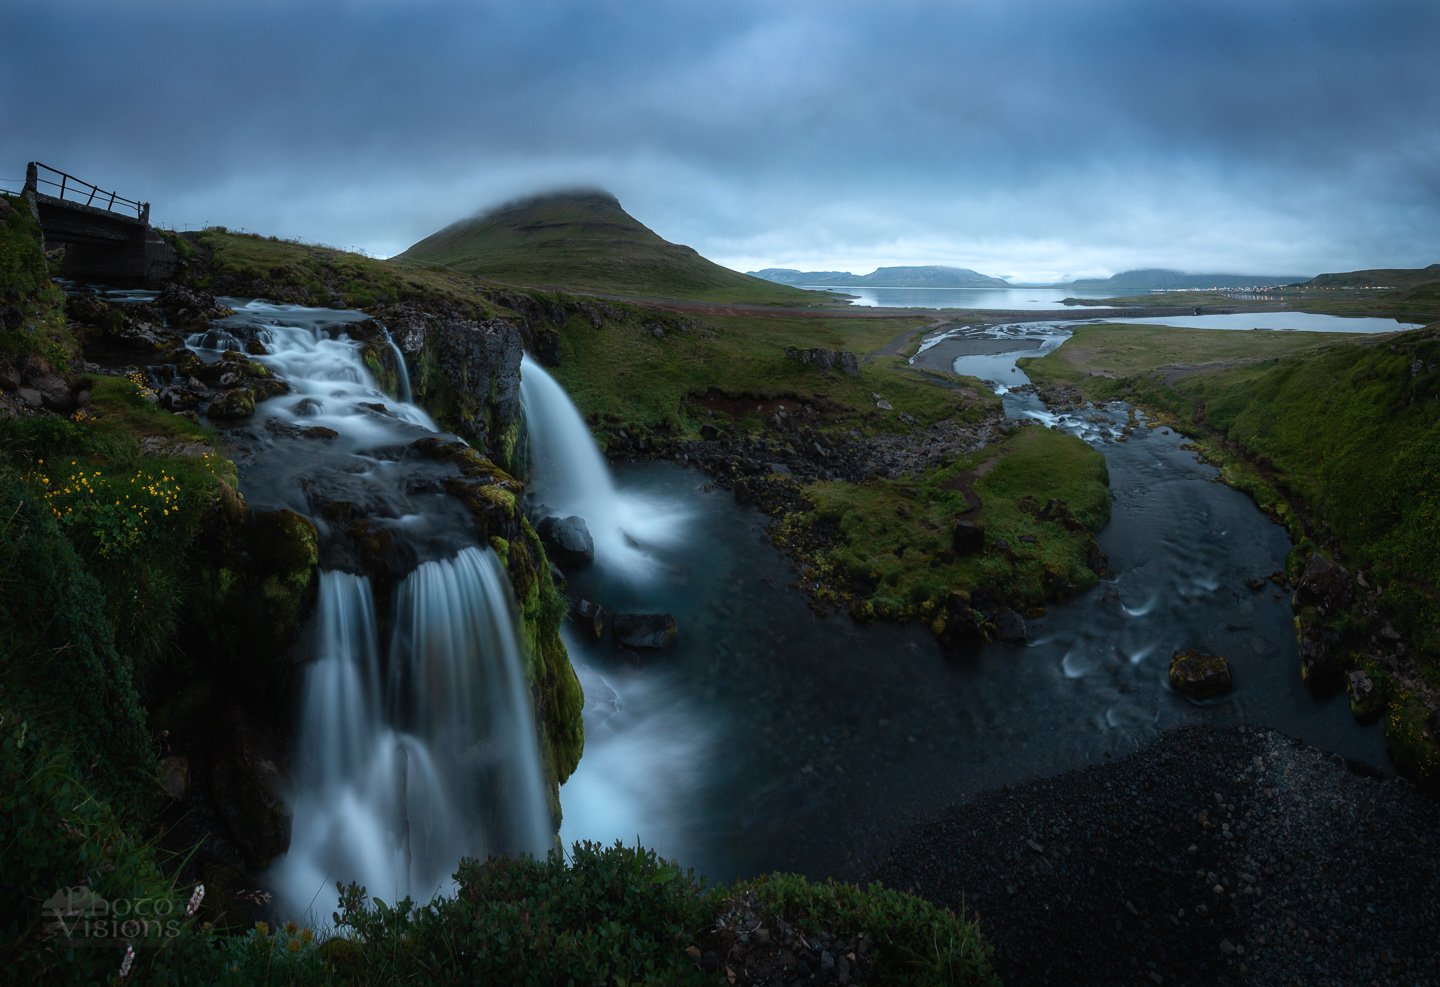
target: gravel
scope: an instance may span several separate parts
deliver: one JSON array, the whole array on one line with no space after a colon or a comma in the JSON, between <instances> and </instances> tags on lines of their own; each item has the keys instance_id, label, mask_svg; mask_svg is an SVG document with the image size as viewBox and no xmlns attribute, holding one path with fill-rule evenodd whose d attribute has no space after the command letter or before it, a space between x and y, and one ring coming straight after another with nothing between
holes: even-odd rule
<instances>
[{"instance_id":1,"label":"gravel","mask_svg":"<svg viewBox=\"0 0 1440 987\"><path fill-rule=\"evenodd\" d=\"M996 953L996 967L1007 984L1227 984L1288 985L1440 984L1440 803L1401 779L1383 777L1265 728L1193 726L1174 730L1122 761L983 794L916 828L873 870L872 877L977 918Z\"/></svg>"}]
</instances>

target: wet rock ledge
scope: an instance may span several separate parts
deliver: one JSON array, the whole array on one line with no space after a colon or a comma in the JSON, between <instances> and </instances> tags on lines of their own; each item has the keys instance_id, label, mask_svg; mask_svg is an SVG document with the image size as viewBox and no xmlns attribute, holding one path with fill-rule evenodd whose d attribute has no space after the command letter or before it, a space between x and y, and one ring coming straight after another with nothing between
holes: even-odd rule
<instances>
[{"instance_id":1,"label":"wet rock ledge","mask_svg":"<svg viewBox=\"0 0 1440 987\"><path fill-rule=\"evenodd\" d=\"M1193 726L1174 730L1122 761L981 795L916 829L873 868L873 877L954 909L974 911L996 953L996 969L1006 983L1033 985L1220 984L1440 984L1440 952L1434 947L1440 914L1440 802L1400 779L1383 778L1267 729Z\"/></svg>"}]
</instances>

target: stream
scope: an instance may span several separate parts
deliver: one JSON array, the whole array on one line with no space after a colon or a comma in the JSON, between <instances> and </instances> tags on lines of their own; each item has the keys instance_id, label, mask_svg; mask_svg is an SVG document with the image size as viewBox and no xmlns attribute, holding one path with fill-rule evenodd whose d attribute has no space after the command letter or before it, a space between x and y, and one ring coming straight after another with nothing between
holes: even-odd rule
<instances>
[{"instance_id":1,"label":"stream","mask_svg":"<svg viewBox=\"0 0 1440 987\"><path fill-rule=\"evenodd\" d=\"M917 821L970 794L1127 755L1167 729L1195 722L1266 725L1348 758L1388 772L1382 732L1355 724L1343 695L1319 701L1301 683L1287 591L1267 581L1257 592L1245 584L1283 570L1289 536L1185 448L1185 438L1167 428L1138 428L1119 442L1130 409L1122 404L1057 416L1016 385L1026 382L1013 360L1053 350L1069 333L1060 325L1030 324L990 329L987 338L1018 341L1013 351L978 355L958 371L994 381L1009 416L1065 429L1094 445L1106 457L1113 516L1098 538L1115 574L1029 623L1029 644L992 644L971 655L947 658L926 628L812 615L786 562L764 536L764 520L691 470L663 463L617 468L618 493L688 508L684 537L654 549L655 577L640 584L601 560L571 577L572 595L602 602L609 608L673 612L682 631L676 649L633 664L572 632L567 641L586 690L587 753L563 791L563 840L641 841L719 880L775 869L853 878ZM1171 654L1182 647L1224 654L1231 662L1236 688L1224 696L1198 703L1170 690L1167 673Z\"/></svg>"}]
</instances>

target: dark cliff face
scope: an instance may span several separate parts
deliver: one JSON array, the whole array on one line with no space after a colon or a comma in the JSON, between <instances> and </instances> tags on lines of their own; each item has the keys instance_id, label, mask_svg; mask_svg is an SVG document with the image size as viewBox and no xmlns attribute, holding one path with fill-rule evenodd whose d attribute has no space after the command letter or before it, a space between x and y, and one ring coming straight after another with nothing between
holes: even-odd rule
<instances>
[{"instance_id":1,"label":"dark cliff face","mask_svg":"<svg viewBox=\"0 0 1440 987\"><path fill-rule=\"evenodd\" d=\"M514 454L520 419L519 386L520 363L524 348L520 328L505 319L477 320L425 311L414 305L395 305L376 312L406 360L416 400L445 427L452 430L493 461L507 468L514 466ZM394 354L387 347L376 352L382 364L393 373Z\"/></svg>"}]
</instances>

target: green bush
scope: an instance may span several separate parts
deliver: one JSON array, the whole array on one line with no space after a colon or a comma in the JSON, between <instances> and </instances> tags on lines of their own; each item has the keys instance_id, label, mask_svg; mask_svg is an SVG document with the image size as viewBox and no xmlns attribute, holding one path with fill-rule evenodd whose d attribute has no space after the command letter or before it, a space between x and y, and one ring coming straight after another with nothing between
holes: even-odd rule
<instances>
[{"instance_id":1,"label":"green bush","mask_svg":"<svg viewBox=\"0 0 1440 987\"><path fill-rule=\"evenodd\" d=\"M810 934L824 929L841 936L865 935L877 950L873 983L903 985L999 985L991 966L991 950L975 925L923 899L875 884L864 888L836 881L814 883L794 874L775 874L760 879L752 885L764 907Z\"/></svg>"}]
</instances>

